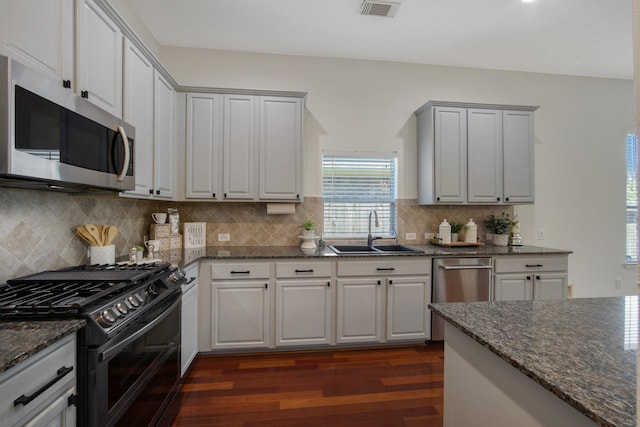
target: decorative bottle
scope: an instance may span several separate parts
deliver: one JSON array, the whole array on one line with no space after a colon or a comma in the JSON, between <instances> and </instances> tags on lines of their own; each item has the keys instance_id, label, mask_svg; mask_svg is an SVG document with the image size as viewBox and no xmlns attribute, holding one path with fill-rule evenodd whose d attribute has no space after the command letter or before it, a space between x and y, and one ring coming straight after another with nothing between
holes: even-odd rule
<instances>
[{"instance_id":1,"label":"decorative bottle","mask_svg":"<svg viewBox=\"0 0 640 427\"><path fill-rule=\"evenodd\" d=\"M473 221L473 219L470 219L468 223L465 226L465 237L464 242L467 243L477 243L477 226Z\"/></svg>"},{"instance_id":2,"label":"decorative bottle","mask_svg":"<svg viewBox=\"0 0 640 427\"><path fill-rule=\"evenodd\" d=\"M443 222L439 225L439 238L441 243L451 243L451 227L446 218L445 218Z\"/></svg>"}]
</instances>

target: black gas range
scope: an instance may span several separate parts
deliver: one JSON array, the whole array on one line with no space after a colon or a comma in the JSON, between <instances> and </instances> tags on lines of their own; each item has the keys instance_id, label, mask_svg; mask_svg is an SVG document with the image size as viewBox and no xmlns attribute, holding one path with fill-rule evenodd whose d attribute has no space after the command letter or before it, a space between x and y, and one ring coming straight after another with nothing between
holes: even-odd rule
<instances>
[{"instance_id":1,"label":"black gas range","mask_svg":"<svg viewBox=\"0 0 640 427\"><path fill-rule=\"evenodd\" d=\"M180 373L180 320L181 285L186 281L182 270L167 263L131 264L124 263L108 265L86 265L38 273L7 281L6 285L0 286L0 319L44 319L85 318L88 325L78 333L78 347L77 351L78 425L89 426L142 425L169 425L177 410Z\"/></svg>"}]
</instances>

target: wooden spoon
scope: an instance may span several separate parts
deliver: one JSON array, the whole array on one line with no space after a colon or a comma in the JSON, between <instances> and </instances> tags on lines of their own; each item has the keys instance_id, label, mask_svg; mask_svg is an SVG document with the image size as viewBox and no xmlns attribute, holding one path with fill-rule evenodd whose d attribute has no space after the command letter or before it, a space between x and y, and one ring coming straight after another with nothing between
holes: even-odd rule
<instances>
[{"instance_id":1,"label":"wooden spoon","mask_svg":"<svg viewBox=\"0 0 640 427\"><path fill-rule=\"evenodd\" d=\"M85 224L85 226L89 233L93 238L93 239L96 244L95 246L103 246L103 243L99 232L97 227L93 224Z\"/></svg>"},{"instance_id":2,"label":"wooden spoon","mask_svg":"<svg viewBox=\"0 0 640 427\"><path fill-rule=\"evenodd\" d=\"M118 227L112 225L105 228L107 228L107 235L105 243L105 245L110 245L115 237L116 237L118 232Z\"/></svg>"},{"instance_id":3,"label":"wooden spoon","mask_svg":"<svg viewBox=\"0 0 640 427\"><path fill-rule=\"evenodd\" d=\"M81 225L76 228L77 232L80 236L84 240L91 246L98 246L97 243L94 238L84 225Z\"/></svg>"}]
</instances>

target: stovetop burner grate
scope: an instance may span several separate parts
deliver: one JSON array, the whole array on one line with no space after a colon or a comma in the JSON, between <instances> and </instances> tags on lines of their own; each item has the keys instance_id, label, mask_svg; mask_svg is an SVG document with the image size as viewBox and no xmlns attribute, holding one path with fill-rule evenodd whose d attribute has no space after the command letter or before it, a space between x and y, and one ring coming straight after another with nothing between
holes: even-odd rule
<instances>
[{"instance_id":1,"label":"stovetop burner grate","mask_svg":"<svg viewBox=\"0 0 640 427\"><path fill-rule=\"evenodd\" d=\"M77 267L73 267L69 269L52 271L45 271L6 281L10 284L35 283L70 282L70 281L97 282L103 282L126 281L133 283L137 282L158 271L166 268L167 264L161 263L154 264L129 265L125 264L101 265L93 265Z\"/></svg>"}]
</instances>

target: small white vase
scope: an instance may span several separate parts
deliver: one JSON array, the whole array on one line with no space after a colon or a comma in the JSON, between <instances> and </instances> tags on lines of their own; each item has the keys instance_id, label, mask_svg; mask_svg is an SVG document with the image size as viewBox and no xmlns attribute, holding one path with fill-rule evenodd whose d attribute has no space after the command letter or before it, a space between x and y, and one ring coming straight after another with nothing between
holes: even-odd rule
<instances>
[{"instance_id":1,"label":"small white vase","mask_svg":"<svg viewBox=\"0 0 640 427\"><path fill-rule=\"evenodd\" d=\"M302 234L303 238L311 238L315 237L315 231L314 229L308 230L304 229Z\"/></svg>"},{"instance_id":2,"label":"small white vase","mask_svg":"<svg viewBox=\"0 0 640 427\"><path fill-rule=\"evenodd\" d=\"M508 242L508 239L509 235L507 234L493 234L493 245L498 246L507 246Z\"/></svg>"}]
</instances>

